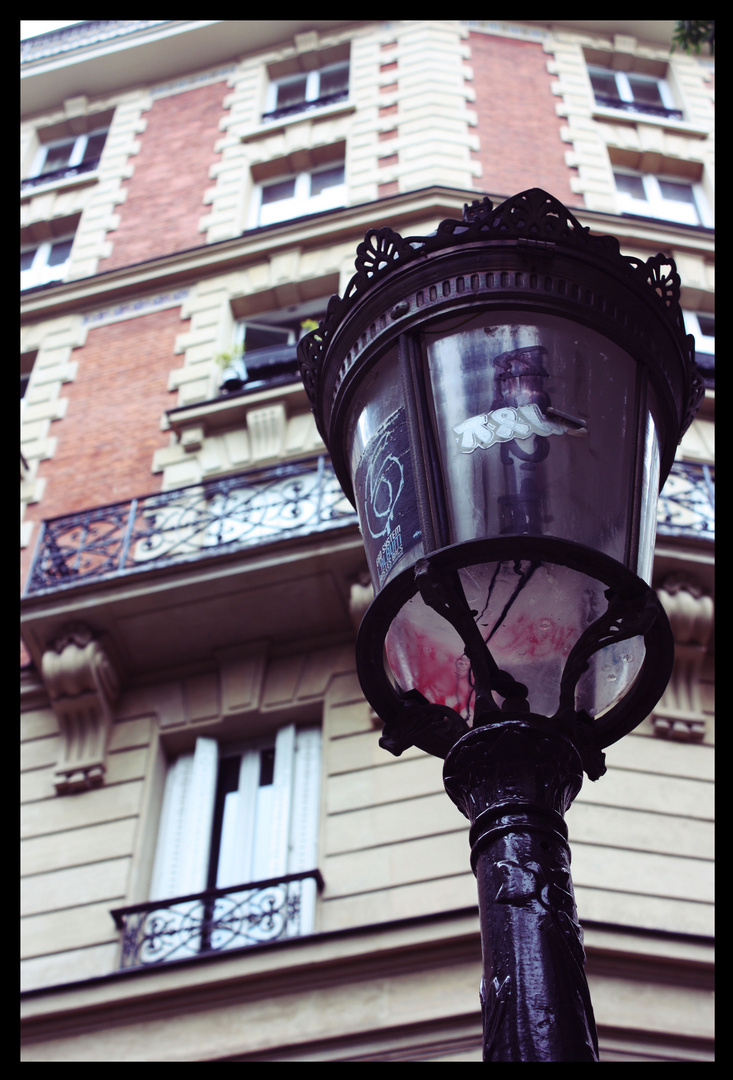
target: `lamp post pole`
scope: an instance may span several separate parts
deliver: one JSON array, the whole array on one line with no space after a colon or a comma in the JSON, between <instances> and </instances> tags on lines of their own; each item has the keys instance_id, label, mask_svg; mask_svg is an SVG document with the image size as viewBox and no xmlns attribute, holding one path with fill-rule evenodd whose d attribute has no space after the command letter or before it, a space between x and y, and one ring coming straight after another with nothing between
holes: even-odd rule
<instances>
[{"instance_id":1,"label":"lamp post pole","mask_svg":"<svg viewBox=\"0 0 733 1080\"><path fill-rule=\"evenodd\" d=\"M444 781L448 795L470 821L471 862L477 881L483 960L481 999L485 1061L596 1061L599 1057L595 1023L584 967L585 959L570 873L570 855L564 813L581 787L583 766L578 752L569 738L555 733L529 714L500 714L500 721L472 729L455 744L445 760Z\"/></svg>"},{"instance_id":2,"label":"lamp post pole","mask_svg":"<svg viewBox=\"0 0 733 1080\"><path fill-rule=\"evenodd\" d=\"M659 254L644 262L623 255L612 237L592 237L560 202L537 188L494 208L488 199L465 208L463 221L444 221L431 236L404 238L387 227L371 230L357 249L356 272L342 298L332 297L323 323L299 343L301 374L341 486L358 511L375 598L359 627L356 668L365 695L385 725L380 745L397 756L411 745L444 759L445 791L470 822L471 864L477 879L484 971L481 987L485 1061L598 1061L598 1045L573 890L565 813L580 789L584 772L593 781L605 772L603 749L639 724L662 696L671 672L674 646L668 620L650 585L658 493L671 468L676 447L704 395L679 306L679 279L672 261Z\"/></svg>"}]
</instances>

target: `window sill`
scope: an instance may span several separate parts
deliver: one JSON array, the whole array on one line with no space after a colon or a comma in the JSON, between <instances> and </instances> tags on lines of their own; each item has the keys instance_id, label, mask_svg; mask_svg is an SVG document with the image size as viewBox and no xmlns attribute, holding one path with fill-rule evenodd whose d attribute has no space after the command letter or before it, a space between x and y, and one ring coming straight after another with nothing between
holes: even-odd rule
<instances>
[{"instance_id":1,"label":"window sill","mask_svg":"<svg viewBox=\"0 0 733 1080\"><path fill-rule=\"evenodd\" d=\"M245 388L238 392L210 399L196 404L181 406L166 411L166 416L170 429L180 438L192 427L202 427L205 436L246 425L246 414L255 408L282 403L288 416L301 412L306 413L311 410L302 382L294 382L250 391Z\"/></svg>"},{"instance_id":2,"label":"window sill","mask_svg":"<svg viewBox=\"0 0 733 1080\"><path fill-rule=\"evenodd\" d=\"M66 277L65 273L60 278L56 278L46 281L36 282L38 281L33 281L26 284L21 283L20 290L21 294L29 294L35 290L40 290L65 283Z\"/></svg>"},{"instance_id":3,"label":"window sill","mask_svg":"<svg viewBox=\"0 0 733 1080\"><path fill-rule=\"evenodd\" d=\"M346 101L324 106L318 109L306 109L301 112L275 120L258 124L256 128L251 129L240 136L240 142L245 143L251 143L278 134L295 125L307 121L316 122L355 112L356 108L355 103Z\"/></svg>"},{"instance_id":4,"label":"window sill","mask_svg":"<svg viewBox=\"0 0 733 1080\"><path fill-rule=\"evenodd\" d=\"M625 124L629 126L636 126L645 124L695 138L703 139L709 136L710 130L684 120L679 120L658 115L635 112L603 106L594 105L592 109L592 119L600 121L611 121Z\"/></svg>"},{"instance_id":5,"label":"window sill","mask_svg":"<svg viewBox=\"0 0 733 1080\"><path fill-rule=\"evenodd\" d=\"M21 189L21 202L27 202L37 195L44 194L54 191L62 191L94 185L99 181L98 169L76 175L54 179L29 187L25 190Z\"/></svg>"},{"instance_id":6,"label":"window sill","mask_svg":"<svg viewBox=\"0 0 733 1080\"><path fill-rule=\"evenodd\" d=\"M669 218L642 213L630 210L621 207L617 212L619 217L632 219L638 221L642 221L666 227L678 228L693 232L713 234L714 230L714 226L684 222Z\"/></svg>"}]
</instances>

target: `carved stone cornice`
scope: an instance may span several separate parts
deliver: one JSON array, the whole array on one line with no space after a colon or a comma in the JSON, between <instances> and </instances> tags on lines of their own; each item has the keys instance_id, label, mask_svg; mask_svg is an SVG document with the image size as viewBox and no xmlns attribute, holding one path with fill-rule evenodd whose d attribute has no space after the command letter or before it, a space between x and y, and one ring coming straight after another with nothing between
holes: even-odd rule
<instances>
[{"instance_id":1,"label":"carved stone cornice","mask_svg":"<svg viewBox=\"0 0 733 1080\"><path fill-rule=\"evenodd\" d=\"M704 714L700 684L701 672L713 626L714 605L711 597L705 594L701 586L686 574L673 574L666 578L657 593L668 615L675 642L675 655L673 671L667 688L652 716L652 724L657 735L682 741L698 741L704 738L706 731L706 719Z\"/></svg>"},{"instance_id":2,"label":"carved stone cornice","mask_svg":"<svg viewBox=\"0 0 733 1080\"><path fill-rule=\"evenodd\" d=\"M54 780L57 793L64 794L83 790L102 785L105 776L107 748L112 721L112 706L119 693L119 677L109 657L90 629L84 623L70 623L59 632L42 656L42 675L58 722L62 740L61 756L56 768Z\"/></svg>"}]
</instances>

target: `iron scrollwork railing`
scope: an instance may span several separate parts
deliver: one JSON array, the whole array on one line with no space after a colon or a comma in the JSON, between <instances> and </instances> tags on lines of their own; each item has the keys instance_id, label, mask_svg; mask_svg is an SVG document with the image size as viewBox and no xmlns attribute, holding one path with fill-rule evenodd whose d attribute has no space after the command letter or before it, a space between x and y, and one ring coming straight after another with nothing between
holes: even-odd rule
<instances>
[{"instance_id":1,"label":"iron scrollwork railing","mask_svg":"<svg viewBox=\"0 0 733 1080\"><path fill-rule=\"evenodd\" d=\"M356 513L343 494L329 461L323 458L222 479L100 507L45 521L29 576L26 594L67 587L95 578L119 575L183 561L201 558L273 540L357 523ZM658 534L714 540L714 469L710 466L676 461L659 500Z\"/></svg>"},{"instance_id":2,"label":"iron scrollwork railing","mask_svg":"<svg viewBox=\"0 0 733 1080\"><path fill-rule=\"evenodd\" d=\"M681 110L645 102L630 102L611 95L595 92L594 95L596 104L629 112L647 114L663 118L669 118L677 120L683 120L683 114Z\"/></svg>"},{"instance_id":3,"label":"iron scrollwork railing","mask_svg":"<svg viewBox=\"0 0 733 1080\"><path fill-rule=\"evenodd\" d=\"M117 927L122 933L121 968L149 966L173 960L188 959L236 948L268 943L301 936L310 932L311 917L306 911L314 902L316 888L322 890L324 883L319 870L314 870L222 889L212 889L196 894L143 903L110 911Z\"/></svg>"},{"instance_id":4,"label":"iron scrollwork railing","mask_svg":"<svg viewBox=\"0 0 733 1080\"><path fill-rule=\"evenodd\" d=\"M713 541L715 536L714 466L678 461L673 466L659 499L658 516L658 534L663 536L696 537Z\"/></svg>"},{"instance_id":5,"label":"iron scrollwork railing","mask_svg":"<svg viewBox=\"0 0 733 1080\"><path fill-rule=\"evenodd\" d=\"M321 458L219 479L47 520L44 525L28 580L26 594L70 586L91 580L219 554L229 548L234 550L269 541L357 523L355 510L347 501L327 459Z\"/></svg>"},{"instance_id":6,"label":"iron scrollwork railing","mask_svg":"<svg viewBox=\"0 0 733 1080\"><path fill-rule=\"evenodd\" d=\"M41 174L21 181L21 193L43 184L57 182L96 170L99 164L100 156L86 160L74 166L67 166Z\"/></svg>"},{"instance_id":7,"label":"iron scrollwork railing","mask_svg":"<svg viewBox=\"0 0 733 1080\"><path fill-rule=\"evenodd\" d=\"M262 122L273 121L304 112L308 112L328 105L335 104L348 99L348 90L342 90L308 101L299 101L289 105L283 106L262 114Z\"/></svg>"}]
</instances>

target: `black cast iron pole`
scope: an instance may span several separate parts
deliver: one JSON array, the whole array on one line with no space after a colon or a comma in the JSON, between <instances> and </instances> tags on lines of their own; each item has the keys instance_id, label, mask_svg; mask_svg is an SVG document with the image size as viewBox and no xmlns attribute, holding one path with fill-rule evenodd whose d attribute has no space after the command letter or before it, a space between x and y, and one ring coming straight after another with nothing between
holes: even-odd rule
<instances>
[{"instance_id":1,"label":"black cast iron pole","mask_svg":"<svg viewBox=\"0 0 733 1080\"><path fill-rule=\"evenodd\" d=\"M578 751L568 737L551 731L545 719L528 714L501 714L498 721L471 730L454 745L445 759L444 782L449 796L470 821L471 862L477 879L483 959L482 999L485 1061L598 1061L598 1048L594 1017L584 969L585 958L570 872L570 853L563 815L581 788L583 767Z\"/></svg>"}]
</instances>

